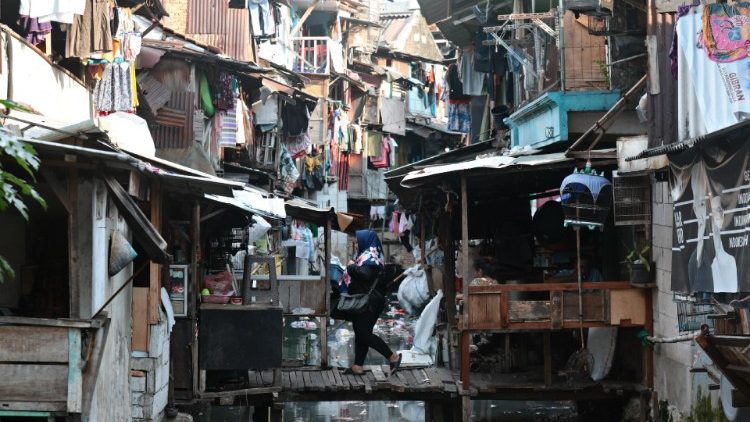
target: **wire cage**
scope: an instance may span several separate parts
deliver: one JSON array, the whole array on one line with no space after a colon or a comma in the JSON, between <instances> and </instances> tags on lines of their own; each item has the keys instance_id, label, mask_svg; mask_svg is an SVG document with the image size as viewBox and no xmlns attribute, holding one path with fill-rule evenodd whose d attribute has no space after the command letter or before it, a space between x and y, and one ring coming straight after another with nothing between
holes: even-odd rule
<instances>
[{"instance_id":1,"label":"wire cage","mask_svg":"<svg viewBox=\"0 0 750 422\"><path fill-rule=\"evenodd\" d=\"M612 205L612 185L607 179L600 175L574 172L563 180L561 187L561 201L565 219L564 226L585 226L603 228Z\"/></svg>"},{"instance_id":2,"label":"wire cage","mask_svg":"<svg viewBox=\"0 0 750 422\"><path fill-rule=\"evenodd\" d=\"M714 329L713 320L708 317L715 312L712 304L697 300L694 296L677 293L674 293L673 300L676 304L677 308L678 324L679 333L685 333L699 330L703 324L707 324L712 331Z\"/></svg>"},{"instance_id":3,"label":"wire cage","mask_svg":"<svg viewBox=\"0 0 750 422\"><path fill-rule=\"evenodd\" d=\"M613 181L614 205L614 213L615 225L621 226L632 225L646 225L650 224L652 216L651 201L651 190L649 176L646 175L642 176L614 176Z\"/></svg>"}]
</instances>

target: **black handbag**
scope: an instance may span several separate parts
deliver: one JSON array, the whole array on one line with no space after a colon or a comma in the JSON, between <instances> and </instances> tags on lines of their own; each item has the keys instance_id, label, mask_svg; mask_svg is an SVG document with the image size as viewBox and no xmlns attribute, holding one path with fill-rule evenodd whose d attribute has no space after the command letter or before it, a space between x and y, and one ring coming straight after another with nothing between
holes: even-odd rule
<instances>
[{"instance_id":1,"label":"black handbag","mask_svg":"<svg viewBox=\"0 0 750 422\"><path fill-rule=\"evenodd\" d=\"M357 294L352 294L344 293L340 294L338 301L336 304L336 310L339 312L350 315L358 315L367 311L370 307L370 301L378 280L376 278L372 283L371 287L367 293Z\"/></svg>"}]
</instances>

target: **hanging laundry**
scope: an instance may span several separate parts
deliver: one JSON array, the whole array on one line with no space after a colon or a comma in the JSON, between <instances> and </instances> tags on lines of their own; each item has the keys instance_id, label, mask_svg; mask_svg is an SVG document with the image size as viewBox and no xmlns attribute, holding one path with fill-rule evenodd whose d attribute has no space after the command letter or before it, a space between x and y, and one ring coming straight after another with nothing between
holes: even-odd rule
<instances>
[{"instance_id":1,"label":"hanging laundry","mask_svg":"<svg viewBox=\"0 0 750 422\"><path fill-rule=\"evenodd\" d=\"M68 29L66 39L66 57L71 57L88 58L92 53L111 52L113 43L109 19L111 10L109 0L86 0L83 14L78 14L74 15L71 25Z\"/></svg>"},{"instance_id":2,"label":"hanging laundry","mask_svg":"<svg viewBox=\"0 0 750 422\"><path fill-rule=\"evenodd\" d=\"M474 57L471 49L465 49L460 59L460 65L458 69L458 75L462 82L463 86L463 93L466 95L477 96L482 95L485 74L475 70L473 61Z\"/></svg>"},{"instance_id":3,"label":"hanging laundry","mask_svg":"<svg viewBox=\"0 0 750 422\"><path fill-rule=\"evenodd\" d=\"M308 131L309 120L312 113L317 105L317 103L298 98L295 105L285 102L282 107L282 117L284 133L288 135L296 136Z\"/></svg>"},{"instance_id":4,"label":"hanging laundry","mask_svg":"<svg viewBox=\"0 0 750 422\"><path fill-rule=\"evenodd\" d=\"M383 137L382 133L370 131L365 132L366 137L366 141L367 149L366 153L368 157L375 157L380 156L382 151Z\"/></svg>"},{"instance_id":5,"label":"hanging laundry","mask_svg":"<svg viewBox=\"0 0 750 422\"><path fill-rule=\"evenodd\" d=\"M458 66L454 63L449 65L446 75L445 82L446 87L448 94L448 99L453 100L469 100L471 97L464 94L464 90L462 81L459 74Z\"/></svg>"},{"instance_id":6,"label":"hanging laundry","mask_svg":"<svg viewBox=\"0 0 750 422\"><path fill-rule=\"evenodd\" d=\"M19 18L17 23L20 29L20 35L32 44L37 45L45 41L45 38L47 34L51 33L52 27L51 22L39 22L38 18L32 18L28 16L22 15Z\"/></svg>"},{"instance_id":7,"label":"hanging laundry","mask_svg":"<svg viewBox=\"0 0 750 422\"><path fill-rule=\"evenodd\" d=\"M339 178L338 185L339 191L344 191L348 190L349 166L349 153L342 153L339 162L338 172Z\"/></svg>"},{"instance_id":8,"label":"hanging laundry","mask_svg":"<svg viewBox=\"0 0 750 422\"><path fill-rule=\"evenodd\" d=\"M130 65L126 63L117 64L111 63L105 64L101 79L96 82L93 94L96 110L100 113L106 113L120 111L133 111L133 106Z\"/></svg>"},{"instance_id":9,"label":"hanging laundry","mask_svg":"<svg viewBox=\"0 0 750 422\"><path fill-rule=\"evenodd\" d=\"M357 125L351 125L352 133L352 142L353 140L352 152L356 154L362 154L363 150L363 131L361 126Z\"/></svg>"},{"instance_id":10,"label":"hanging laundry","mask_svg":"<svg viewBox=\"0 0 750 422\"><path fill-rule=\"evenodd\" d=\"M448 105L448 130L463 133L469 133L471 130L471 117L470 102L463 100L449 100Z\"/></svg>"},{"instance_id":11,"label":"hanging laundry","mask_svg":"<svg viewBox=\"0 0 750 422\"><path fill-rule=\"evenodd\" d=\"M305 155L308 149L311 145L311 138L307 132L297 136L286 136L285 143L287 148L292 158L296 159Z\"/></svg>"},{"instance_id":12,"label":"hanging laundry","mask_svg":"<svg viewBox=\"0 0 750 422\"><path fill-rule=\"evenodd\" d=\"M248 6L251 16L252 34L257 37L262 36L269 36L275 34L275 24L271 10L269 0L248 0Z\"/></svg>"},{"instance_id":13,"label":"hanging laundry","mask_svg":"<svg viewBox=\"0 0 750 422\"><path fill-rule=\"evenodd\" d=\"M295 163L285 146L282 146L282 149L280 157L279 170L279 180L285 193L289 194L293 191L300 174Z\"/></svg>"},{"instance_id":14,"label":"hanging laundry","mask_svg":"<svg viewBox=\"0 0 750 422\"><path fill-rule=\"evenodd\" d=\"M205 74L201 74L199 86L200 99L200 103L204 113L205 113L206 117L211 117L215 114L215 110L212 99L210 86L207 78Z\"/></svg>"},{"instance_id":15,"label":"hanging laundry","mask_svg":"<svg viewBox=\"0 0 750 422\"><path fill-rule=\"evenodd\" d=\"M68 24L73 23L75 15L84 15L86 4L89 0L59 0L55 1L47 0L20 0L19 14L37 19L39 23L54 21Z\"/></svg>"},{"instance_id":16,"label":"hanging laundry","mask_svg":"<svg viewBox=\"0 0 750 422\"><path fill-rule=\"evenodd\" d=\"M311 191L321 191L325 182L322 158L319 154L314 156L308 156L304 158L303 177L304 187Z\"/></svg>"},{"instance_id":17,"label":"hanging laundry","mask_svg":"<svg viewBox=\"0 0 750 422\"><path fill-rule=\"evenodd\" d=\"M226 111L235 108L235 97L233 88L234 78L232 75L227 72L222 71L218 76L215 85L215 90L213 99L213 103L216 110Z\"/></svg>"},{"instance_id":18,"label":"hanging laundry","mask_svg":"<svg viewBox=\"0 0 750 422\"><path fill-rule=\"evenodd\" d=\"M230 110L216 114L221 116L221 124L220 135L218 143L220 147L234 147L237 143L237 133L238 129L236 111L234 110Z\"/></svg>"},{"instance_id":19,"label":"hanging laundry","mask_svg":"<svg viewBox=\"0 0 750 422\"><path fill-rule=\"evenodd\" d=\"M717 62L730 62L744 58L748 56L748 47L750 47L750 5L743 3L723 4L714 4L704 5L703 14L702 44L710 59Z\"/></svg>"},{"instance_id":20,"label":"hanging laundry","mask_svg":"<svg viewBox=\"0 0 750 422\"><path fill-rule=\"evenodd\" d=\"M390 137L388 136L382 137L380 154L376 157L370 155L369 162L369 167L376 169L386 168L389 167L390 147Z\"/></svg>"}]
</instances>

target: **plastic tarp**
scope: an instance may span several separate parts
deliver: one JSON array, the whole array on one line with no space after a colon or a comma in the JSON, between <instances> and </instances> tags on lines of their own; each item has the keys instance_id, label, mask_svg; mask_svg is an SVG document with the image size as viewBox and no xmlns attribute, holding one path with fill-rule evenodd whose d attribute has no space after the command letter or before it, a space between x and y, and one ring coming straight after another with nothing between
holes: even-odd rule
<instances>
[{"instance_id":1,"label":"plastic tarp","mask_svg":"<svg viewBox=\"0 0 750 422\"><path fill-rule=\"evenodd\" d=\"M101 129L107 132L111 142L119 148L126 151L149 157L155 157L155 145L146 121L135 114L122 112L116 112L99 118L99 125Z\"/></svg>"},{"instance_id":2,"label":"plastic tarp","mask_svg":"<svg viewBox=\"0 0 750 422\"><path fill-rule=\"evenodd\" d=\"M424 270L419 264L404 271L405 277L399 287L397 294L398 299L401 305L409 314L413 315L429 298L429 288L427 282L427 278Z\"/></svg>"},{"instance_id":3,"label":"plastic tarp","mask_svg":"<svg viewBox=\"0 0 750 422\"><path fill-rule=\"evenodd\" d=\"M432 337L432 333L438 317L440 302L443 296L442 290L438 290L435 296L426 306L414 326L414 333L412 351L424 354L429 354L431 342Z\"/></svg>"}]
</instances>

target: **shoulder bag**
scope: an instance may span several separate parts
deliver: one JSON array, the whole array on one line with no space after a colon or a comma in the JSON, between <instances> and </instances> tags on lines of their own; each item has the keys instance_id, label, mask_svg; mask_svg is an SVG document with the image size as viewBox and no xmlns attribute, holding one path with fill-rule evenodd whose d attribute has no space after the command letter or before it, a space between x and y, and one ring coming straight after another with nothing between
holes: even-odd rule
<instances>
[{"instance_id":1,"label":"shoulder bag","mask_svg":"<svg viewBox=\"0 0 750 422\"><path fill-rule=\"evenodd\" d=\"M335 305L335 312L346 315L357 315L363 313L369 309L370 305L370 301L378 281L377 276L373 281L371 287L367 293L359 294L352 294L344 293L340 294L338 301Z\"/></svg>"}]
</instances>

